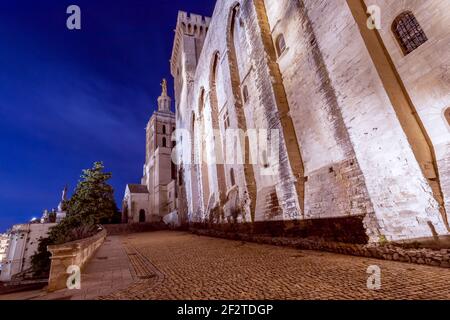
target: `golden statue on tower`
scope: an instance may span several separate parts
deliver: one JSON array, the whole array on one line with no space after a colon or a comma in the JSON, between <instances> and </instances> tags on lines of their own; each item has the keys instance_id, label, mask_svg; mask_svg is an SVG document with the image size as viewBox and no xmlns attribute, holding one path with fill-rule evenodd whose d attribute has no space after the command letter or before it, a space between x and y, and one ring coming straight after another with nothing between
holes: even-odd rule
<instances>
[{"instance_id":1,"label":"golden statue on tower","mask_svg":"<svg viewBox=\"0 0 450 320\"><path fill-rule=\"evenodd\" d=\"M167 83L166 79L163 79L161 84L162 88L162 96L167 96Z\"/></svg>"}]
</instances>

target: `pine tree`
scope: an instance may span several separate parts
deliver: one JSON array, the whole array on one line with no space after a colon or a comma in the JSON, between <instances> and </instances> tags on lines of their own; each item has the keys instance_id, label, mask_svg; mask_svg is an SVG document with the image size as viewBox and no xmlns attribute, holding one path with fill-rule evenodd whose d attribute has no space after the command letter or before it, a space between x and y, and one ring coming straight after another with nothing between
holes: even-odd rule
<instances>
[{"instance_id":1,"label":"pine tree","mask_svg":"<svg viewBox=\"0 0 450 320\"><path fill-rule=\"evenodd\" d=\"M102 162L96 162L91 169L83 170L83 173L74 194L67 203L67 210L68 216L72 216L79 215L81 220L85 224L111 223L116 218L118 211L114 198L114 189L107 183L111 178L113 174L104 172L104 167Z\"/></svg>"},{"instance_id":2,"label":"pine tree","mask_svg":"<svg viewBox=\"0 0 450 320\"><path fill-rule=\"evenodd\" d=\"M47 245L61 244L89 237L98 232L98 224L116 223L120 221L120 216L114 198L114 190L108 183L113 174L104 172L104 166L102 162L96 162L91 169L83 170L81 177L72 197L63 205L67 212L67 216L57 225L50 229L48 237L40 240L39 249L35 256L32 259L33 269L36 275L43 274L49 271L50 262L47 250Z\"/></svg>"}]
</instances>

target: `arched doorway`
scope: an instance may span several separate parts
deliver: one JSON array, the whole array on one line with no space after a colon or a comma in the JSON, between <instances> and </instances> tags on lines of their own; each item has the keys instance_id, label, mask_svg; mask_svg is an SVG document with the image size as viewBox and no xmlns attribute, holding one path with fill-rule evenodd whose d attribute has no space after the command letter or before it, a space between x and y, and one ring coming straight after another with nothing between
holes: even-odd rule
<instances>
[{"instance_id":1,"label":"arched doorway","mask_svg":"<svg viewBox=\"0 0 450 320\"><path fill-rule=\"evenodd\" d=\"M145 223L146 221L146 214L145 210L141 209L139 213L139 223Z\"/></svg>"}]
</instances>

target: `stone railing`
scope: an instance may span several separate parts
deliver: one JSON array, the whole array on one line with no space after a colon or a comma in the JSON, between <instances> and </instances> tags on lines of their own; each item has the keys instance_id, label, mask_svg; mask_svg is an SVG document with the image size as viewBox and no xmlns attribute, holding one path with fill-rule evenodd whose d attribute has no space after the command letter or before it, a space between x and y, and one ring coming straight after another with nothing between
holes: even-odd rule
<instances>
[{"instance_id":1,"label":"stone railing","mask_svg":"<svg viewBox=\"0 0 450 320\"><path fill-rule=\"evenodd\" d=\"M73 266L78 266L82 270L85 265L97 250L103 243L107 235L107 231L105 229L92 237L60 245L49 246L48 250L51 254L51 266L48 287L48 291L51 292L67 288L67 280L69 276L67 272L68 267Z\"/></svg>"}]
</instances>

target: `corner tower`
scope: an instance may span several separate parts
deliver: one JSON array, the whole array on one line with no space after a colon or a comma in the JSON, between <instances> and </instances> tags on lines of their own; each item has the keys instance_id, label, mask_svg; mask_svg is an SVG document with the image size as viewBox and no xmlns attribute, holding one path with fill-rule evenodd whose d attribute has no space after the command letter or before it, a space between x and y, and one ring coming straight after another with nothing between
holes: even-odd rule
<instances>
[{"instance_id":1,"label":"corner tower","mask_svg":"<svg viewBox=\"0 0 450 320\"><path fill-rule=\"evenodd\" d=\"M170 62L171 66L171 73L174 78L175 89L175 95L176 109L180 106L182 99L183 92L189 91L188 85L192 84L197 66L209 28L211 18L195 14L189 14L183 11L179 11L176 25L174 45Z\"/></svg>"},{"instance_id":2,"label":"corner tower","mask_svg":"<svg viewBox=\"0 0 450 320\"><path fill-rule=\"evenodd\" d=\"M172 55L170 62L171 66L171 73L174 78L174 84L176 112L176 128L192 128L194 120L192 116L193 112L193 106L189 103L192 99L196 69L208 34L211 18L179 11L178 15L173 48ZM178 177L189 188L180 188L178 195L179 197L179 210L183 221L187 221L188 216L199 211L200 207L198 203L200 196L197 180L198 178L198 170L197 166L183 164L178 167L179 172ZM179 156L184 157L180 152L193 155L193 145L178 151ZM195 137L192 132L191 137Z\"/></svg>"}]
</instances>

